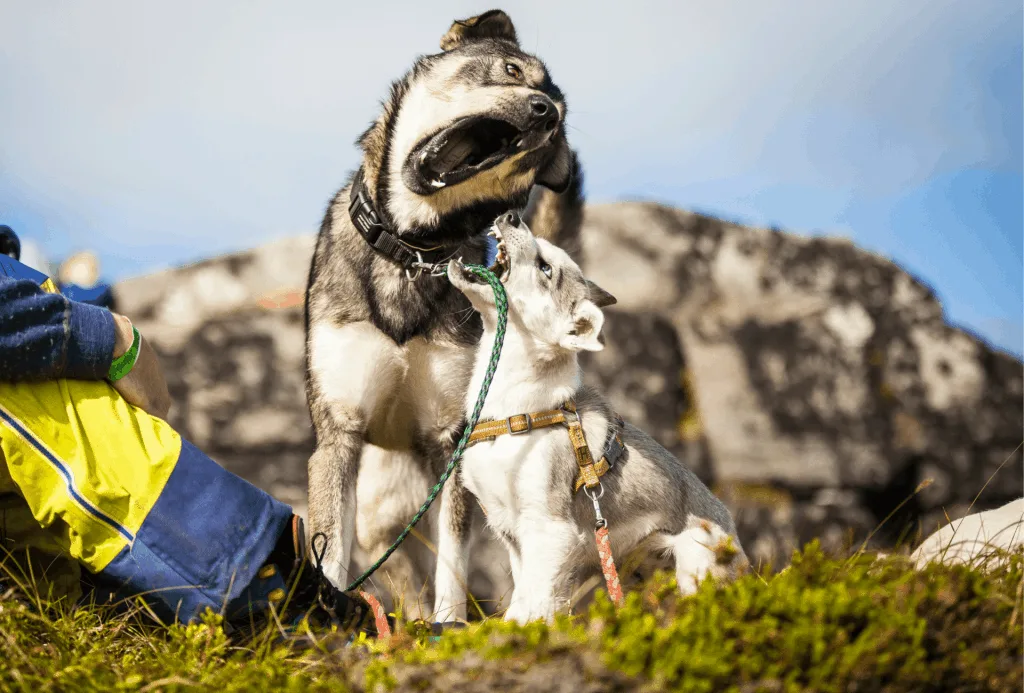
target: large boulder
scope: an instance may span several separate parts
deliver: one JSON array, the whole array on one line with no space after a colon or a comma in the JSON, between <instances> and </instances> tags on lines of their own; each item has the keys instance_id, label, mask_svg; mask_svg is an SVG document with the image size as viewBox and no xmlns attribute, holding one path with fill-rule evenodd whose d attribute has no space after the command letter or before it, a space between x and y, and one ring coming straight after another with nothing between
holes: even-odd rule
<instances>
[{"instance_id":1,"label":"large boulder","mask_svg":"<svg viewBox=\"0 0 1024 693\"><path fill-rule=\"evenodd\" d=\"M793 549L816 537L836 551L871 534L878 545L890 545L907 532L931 532L945 518L994 507L1019 496L1024 481L1020 454L1022 363L946 322L933 291L893 263L841 239L803 236L739 225L650 203L620 203L587 207L583 232L585 272L619 299L605 323L606 350L586 358L587 381L602 387L623 416L646 430L700 475L731 507L751 559L782 567ZM305 236L120 283L115 289L118 305L151 339L163 361L174 400L170 421L187 437L227 467L305 513L306 462L314 444L304 396L303 293L314 239ZM508 592L507 567L492 543L476 554L473 588L481 599L497 599Z\"/></svg>"},{"instance_id":2,"label":"large boulder","mask_svg":"<svg viewBox=\"0 0 1024 693\"><path fill-rule=\"evenodd\" d=\"M902 508L875 535L889 543L922 521L929 532L943 513L960 514L976 499L985 508L1019 496L1021 486L1022 370L1020 361L945 322L941 305L928 287L892 262L839 238L805 237L768 229L747 227L651 203L618 203L587 208L583 233L585 272L620 300L608 319L608 350L592 357L588 373L639 426L657 394L657 427L662 440L732 501L745 543L763 546L752 554L779 564L793 547L821 534L837 537L846 528L862 539L903 502ZM675 432L663 420L673 413L679 416ZM629 321L628 332L613 326Z\"/></svg>"}]
</instances>

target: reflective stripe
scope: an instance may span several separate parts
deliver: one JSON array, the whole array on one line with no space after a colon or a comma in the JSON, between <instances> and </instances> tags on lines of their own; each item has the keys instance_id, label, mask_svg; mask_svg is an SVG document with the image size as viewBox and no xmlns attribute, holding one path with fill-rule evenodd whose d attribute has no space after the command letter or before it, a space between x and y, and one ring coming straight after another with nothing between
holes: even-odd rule
<instances>
[{"instance_id":1,"label":"reflective stripe","mask_svg":"<svg viewBox=\"0 0 1024 693\"><path fill-rule=\"evenodd\" d=\"M70 496L80 507L115 530L130 542L134 541L134 534L115 520L104 513L82 496L76 487L72 471L68 465L62 461L11 414L7 409L0 405L0 418L5 422L24 440L43 456L65 480L65 485Z\"/></svg>"}]
</instances>

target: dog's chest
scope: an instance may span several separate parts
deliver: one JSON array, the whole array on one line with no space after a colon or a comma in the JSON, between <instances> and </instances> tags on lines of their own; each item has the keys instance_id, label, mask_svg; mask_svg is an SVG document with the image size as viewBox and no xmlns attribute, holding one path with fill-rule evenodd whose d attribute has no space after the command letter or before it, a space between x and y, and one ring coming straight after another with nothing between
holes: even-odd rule
<instances>
[{"instance_id":1,"label":"dog's chest","mask_svg":"<svg viewBox=\"0 0 1024 693\"><path fill-rule=\"evenodd\" d=\"M463 415L462 409L473 361L472 348L450 342L440 342L421 337L408 340L402 349L406 366L400 386L399 404L413 414L419 429L425 432L447 428L457 424Z\"/></svg>"},{"instance_id":2,"label":"dog's chest","mask_svg":"<svg viewBox=\"0 0 1024 693\"><path fill-rule=\"evenodd\" d=\"M500 534L515 535L524 515L535 519L551 517L550 499L552 495L552 468L556 455L556 435L565 435L563 429L537 430L522 436L502 436L491 442L478 443L466 451L462 464L463 480L466 487L479 500L485 511L488 523Z\"/></svg>"}]
</instances>

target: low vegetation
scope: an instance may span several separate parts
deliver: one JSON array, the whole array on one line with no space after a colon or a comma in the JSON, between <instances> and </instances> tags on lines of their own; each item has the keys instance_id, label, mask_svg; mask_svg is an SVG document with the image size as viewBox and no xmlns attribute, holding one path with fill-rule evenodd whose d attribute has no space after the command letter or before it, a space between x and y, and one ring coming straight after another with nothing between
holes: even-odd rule
<instances>
[{"instance_id":1,"label":"low vegetation","mask_svg":"<svg viewBox=\"0 0 1024 693\"><path fill-rule=\"evenodd\" d=\"M627 597L626 604L618 610L600 595L585 614L561 617L551 628L539 623L520 628L493 618L435 639L410 624L387 642L345 639L336 634L317 634L306 647L283 646L272 630L244 644L231 641L212 613L200 624L166 627L151 626L140 614L113 616L96 609L37 608L6 596L0 603L0 690L29 691L274 691L492 691L565 691L574 693L638 690L731 691L1021 691L1023 671L1022 556L1001 556L986 566L930 567L917 572L900 556L877 558L861 553L845 560L827 557L813 544L795 556L789 569L770 577L750 574L723 589L706 582L693 598L677 598L671 579L661 574Z\"/></svg>"}]
</instances>

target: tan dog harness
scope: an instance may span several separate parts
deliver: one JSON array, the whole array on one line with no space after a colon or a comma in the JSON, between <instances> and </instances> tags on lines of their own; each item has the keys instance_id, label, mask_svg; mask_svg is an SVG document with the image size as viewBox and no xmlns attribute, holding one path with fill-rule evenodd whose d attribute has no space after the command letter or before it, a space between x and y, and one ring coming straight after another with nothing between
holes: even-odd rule
<instances>
[{"instance_id":1,"label":"tan dog harness","mask_svg":"<svg viewBox=\"0 0 1024 693\"><path fill-rule=\"evenodd\" d=\"M615 424L602 456L596 463L593 458L582 427L581 420L574 401L568 400L561 409L513 415L505 419L480 423L475 426L470 436L467 447L485 440L492 440L502 435L524 435L533 430L562 424L566 425L579 469L574 486L574 492L583 487L592 489L600 485L600 479L621 457L625 449L618 431L623 427L624 421L615 414Z\"/></svg>"},{"instance_id":2,"label":"tan dog harness","mask_svg":"<svg viewBox=\"0 0 1024 693\"><path fill-rule=\"evenodd\" d=\"M599 501L604 492L600 479L621 457L625 450L620 434L625 422L615 414L615 423L601 459L595 463L586 440L580 417L574 401L568 400L561 409L514 415L505 419L476 424L470 435L467 447L485 440L492 440L502 435L524 435L535 429L565 424L573 447L578 467L578 471L573 490L577 493L582 486L593 503L596 521L595 540L609 596L615 604L621 605L624 599L621 585L612 554L608 524L602 514ZM481 503L481 509L487 514Z\"/></svg>"}]
</instances>

